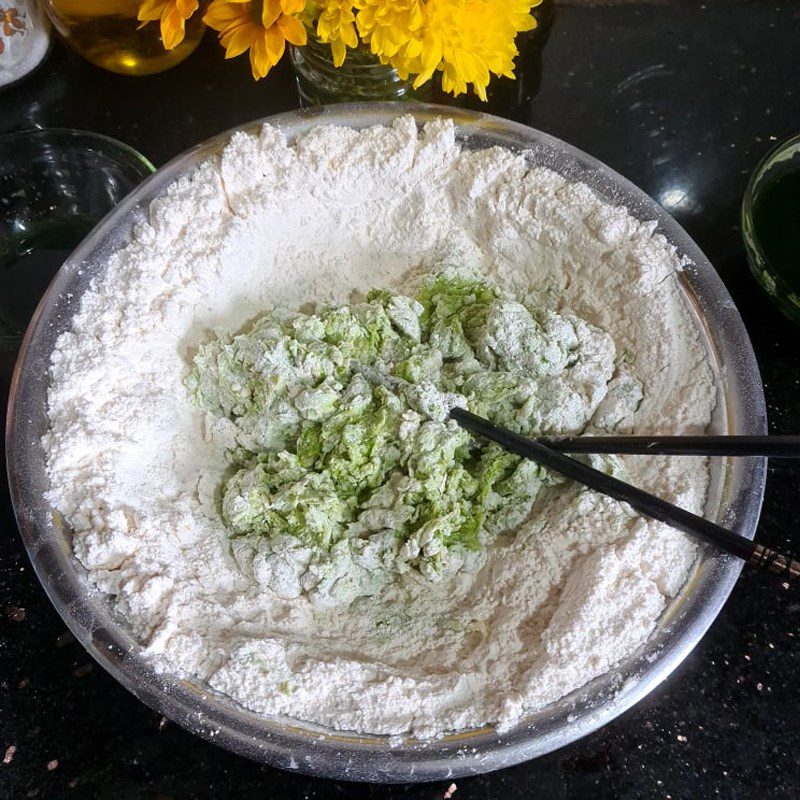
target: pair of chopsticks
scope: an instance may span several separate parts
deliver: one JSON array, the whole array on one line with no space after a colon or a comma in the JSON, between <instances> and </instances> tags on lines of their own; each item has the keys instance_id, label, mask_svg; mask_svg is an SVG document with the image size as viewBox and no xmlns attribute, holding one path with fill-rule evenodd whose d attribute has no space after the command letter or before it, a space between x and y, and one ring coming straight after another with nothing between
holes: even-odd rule
<instances>
[{"instance_id":1,"label":"pair of chopsticks","mask_svg":"<svg viewBox=\"0 0 800 800\"><path fill-rule=\"evenodd\" d=\"M800 562L755 542L627 483L586 465L564 454L569 453L763 456L784 457L800 457L800 436L695 436L647 437L640 436L574 437L528 439L461 408L453 408L449 416L467 430L494 442L508 451L536 462L592 489L628 504L638 512L714 545L723 551L742 559L748 564L769 570L791 580L800 578Z\"/></svg>"}]
</instances>

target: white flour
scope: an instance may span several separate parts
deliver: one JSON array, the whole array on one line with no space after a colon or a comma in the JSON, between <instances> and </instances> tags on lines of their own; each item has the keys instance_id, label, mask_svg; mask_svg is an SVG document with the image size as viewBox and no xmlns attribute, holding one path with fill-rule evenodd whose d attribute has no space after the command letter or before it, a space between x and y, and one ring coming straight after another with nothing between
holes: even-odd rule
<instances>
[{"instance_id":1,"label":"white flour","mask_svg":"<svg viewBox=\"0 0 800 800\"><path fill-rule=\"evenodd\" d=\"M347 301L352 290L378 286L402 289L407 270L456 248L467 248L494 282L536 305L576 313L614 336L619 376L609 385L601 419L618 430L668 433L701 432L710 420L716 394L706 355L676 285L679 257L649 225L599 201L589 190L501 149L461 153L449 122L431 123L419 134L408 116L386 129L320 128L288 147L278 131L267 126L259 138L236 134L224 154L175 184L151 206L150 219L94 283L53 355L49 408L52 431L45 438L52 489L48 497L73 526L75 554L164 669L198 676L249 708L350 730L427 735L494 722L504 726L577 688L635 650L650 633L668 598L678 591L695 556L695 547L680 534L627 513L613 500L567 485L546 501L545 521L492 548L482 571L436 587L424 581L404 594L397 588L349 613L312 607L305 596L284 602L236 562L214 501L231 439L230 424L204 415L192 405L182 384L193 349L219 324L234 330L271 305L297 307L312 300ZM703 507L709 475L703 459L627 458L632 481L699 513ZM644 397L634 418L620 418L618 397L630 389L630 371L642 382Z\"/></svg>"}]
</instances>

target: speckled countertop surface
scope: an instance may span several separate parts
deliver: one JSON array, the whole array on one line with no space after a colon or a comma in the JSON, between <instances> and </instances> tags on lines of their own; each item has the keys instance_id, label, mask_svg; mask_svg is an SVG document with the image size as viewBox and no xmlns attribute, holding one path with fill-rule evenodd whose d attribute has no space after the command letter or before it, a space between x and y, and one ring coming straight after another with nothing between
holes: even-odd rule
<instances>
[{"instance_id":1,"label":"speckled countertop surface","mask_svg":"<svg viewBox=\"0 0 800 800\"><path fill-rule=\"evenodd\" d=\"M764 379L771 429L786 434L800 432L800 332L776 312L747 272L737 212L748 174L772 143L800 130L800 4L738 1L629 4L600 7L560 5L537 39L526 46L520 83L499 87L488 109L557 135L611 165L663 204L685 226L721 273L750 331ZM536 761L490 775L457 781L453 800L586 797L657 798L800 797L800 594L780 591L768 575L744 574L709 634L669 680L631 711L588 738ZM332 783L260 767L195 738L139 703L92 662L68 633L39 586L20 543L4 486L0 507L0 798L431 798L442 798L450 783L388 787ZM153 78L125 79L100 72L57 45L44 66L26 82L0 94L0 133L36 126L72 126L112 135L134 146L159 165L196 142L239 123L298 105L292 77L286 63L266 81L252 85L245 63L224 61L210 36L195 55L176 69ZM766 543L800 552L800 465L776 461L770 468L759 537ZM0 358L3 400L7 389L11 357Z\"/></svg>"}]
</instances>

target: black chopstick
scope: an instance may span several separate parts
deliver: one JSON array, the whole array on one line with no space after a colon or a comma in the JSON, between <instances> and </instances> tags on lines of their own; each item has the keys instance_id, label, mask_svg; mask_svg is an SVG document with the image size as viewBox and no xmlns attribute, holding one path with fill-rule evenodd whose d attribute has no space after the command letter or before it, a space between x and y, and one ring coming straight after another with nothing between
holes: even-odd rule
<instances>
[{"instance_id":1,"label":"black chopstick","mask_svg":"<svg viewBox=\"0 0 800 800\"><path fill-rule=\"evenodd\" d=\"M638 488L555 451L533 439L528 439L461 408L453 408L450 417L467 430L495 442L508 451L537 462L594 490L626 503L641 513L714 545L725 552L745 560L749 564L768 569L792 579L800 578L800 562L765 547Z\"/></svg>"},{"instance_id":2,"label":"black chopstick","mask_svg":"<svg viewBox=\"0 0 800 800\"><path fill-rule=\"evenodd\" d=\"M537 437L534 441L560 453L633 454L716 456L765 456L783 458L800 458L800 436L794 435L775 436L707 435L687 436L588 436L566 437Z\"/></svg>"}]
</instances>

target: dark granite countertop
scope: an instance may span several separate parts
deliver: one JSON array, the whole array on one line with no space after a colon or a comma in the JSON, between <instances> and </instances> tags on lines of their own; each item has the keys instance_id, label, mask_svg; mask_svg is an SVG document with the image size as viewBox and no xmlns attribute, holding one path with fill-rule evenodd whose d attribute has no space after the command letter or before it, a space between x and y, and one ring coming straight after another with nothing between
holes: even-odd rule
<instances>
[{"instance_id":1,"label":"dark granite countertop","mask_svg":"<svg viewBox=\"0 0 800 800\"><path fill-rule=\"evenodd\" d=\"M524 53L521 82L498 87L487 109L550 132L609 164L658 200L686 227L720 272L742 314L754 344L765 385L771 429L786 434L800 431L800 330L782 318L749 275L740 236L739 205L749 173L771 144L800 130L800 7L797 2L648 3L593 7L561 5ZM485 776L458 780L454 799L554 797L750 798L755 791L769 798L800 796L800 594L782 591L768 575L744 573L708 635L667 682L618 720L583 740L531 763ZM17 533L4 486L0 521L0 798L85 798L442 798L449 783L390 787L362 786L313 779L259 766L191 736L138 702L97 666L67 632L33 574ZM195 55L172 71L150 78L122 78L101 72L57 44L44 66L27 81L0 94L0 133L31 127L70 126L105 133L128 142L159 165L196 142L231 126L298 105L292 76L286 63L265 81L253 85L242 61L225 62L210 35ZM773 462L758 537L766 543L800 552L800 464ZM4 398L9 379L7 359L1 379Z\"/></svg>"}]
</instances>

